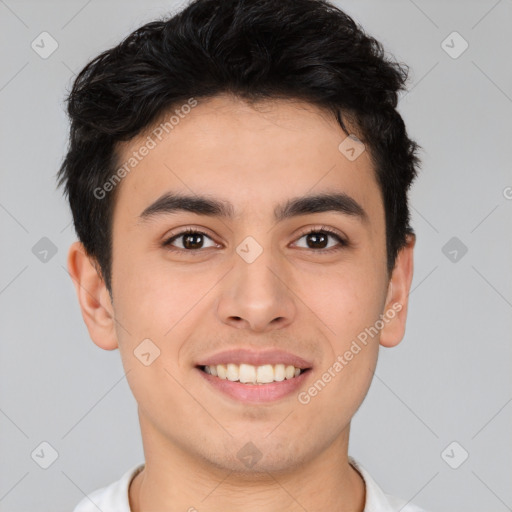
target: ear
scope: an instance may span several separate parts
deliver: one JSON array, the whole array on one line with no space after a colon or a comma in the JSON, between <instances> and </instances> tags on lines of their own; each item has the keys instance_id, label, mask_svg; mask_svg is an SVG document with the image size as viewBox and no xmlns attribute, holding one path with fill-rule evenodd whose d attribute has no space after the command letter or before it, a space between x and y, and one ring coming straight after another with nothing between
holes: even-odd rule
<instances>
[{"instance_id":1,"label":"ear","mask_svg":"<svg viewBox=\"0 0 512 512\"><path fill-rule=\"evenodd\" d=\"M405 329L408 306L408 298L413 275L413 252L416 240L415 234L408 234L406 237L406 245L399 251L389 284L383 316L384 324L380 334L380 345L387 347L393 347L399 344L405 333Z\"/></svg>"},{"instance_id":2,"label":"ear","mask_svg":"<svg viewBox=\"0 0 512 512\"><path fill-rule=\"evenodd\" d=\"M119 347L115 327L115 320L114 313L108 290L101 276L96 260L88 256L82 243L74 242L70 247L68 254L67 265L75 287L83 318L91 338L96 345L106 350L113 350Z\"/></svg>"}]
</instances>

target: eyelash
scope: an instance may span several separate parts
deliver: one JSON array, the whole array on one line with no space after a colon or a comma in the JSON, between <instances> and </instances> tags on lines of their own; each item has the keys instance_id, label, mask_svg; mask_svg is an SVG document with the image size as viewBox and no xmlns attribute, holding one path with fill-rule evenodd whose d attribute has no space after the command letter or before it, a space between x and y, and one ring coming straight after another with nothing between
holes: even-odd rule
<instances>
[{"instance_id":1,"label":"eyelash","mask_svg":"<svg viewBox=\"0 0 512 512\"><path fill-rule=\"evenodd\" d=\"M323 254L325 254L337 251L349 246L348 242L336 232L326 226L322 226L319 228L312 228L300 235L297 240L313 233L322 233L330 235L338 241L340 245L327 249L315 249L307 248L303 250ZM192 228L187 228L187 229L173 235L163 242L162 246L171 252L201 253L202 249L190 250L171 247L172 242L182 236L190 234L197 234L205 236L211 239L211 237L206 233L200 230Z\"/></svg>"}]
</instances>

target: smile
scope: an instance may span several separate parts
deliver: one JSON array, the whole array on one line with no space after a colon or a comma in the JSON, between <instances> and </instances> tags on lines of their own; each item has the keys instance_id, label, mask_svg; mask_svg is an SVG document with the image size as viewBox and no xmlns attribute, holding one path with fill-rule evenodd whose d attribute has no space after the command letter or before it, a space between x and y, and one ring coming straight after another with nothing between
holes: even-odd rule
<instances>
[{"instance_id":1,"label":"smile","mask_svg":"<svg viewBox=\"0 0 512 512\"><path fill-rule=\"evenodd\" d=\"M215 393L220 393L220 395L247 404L259 404L277 401L286 397L295 396L305 385L305 380L311 375L311 368L303 369L290 365L278 364L274 365L266 364L255 366L243 363L239 364L230 363L195 367L199 374L208 384Z\"/></svg>"},{"instance_id":2,"label":"smile","mask_svg":"<svg viewBox=\"0 0 512 512\"><path fill-rule=\"evenodd\" d=\"M279 364L266 364L258 366L243 363L239 364L230 363L226 364L208 365L200 367L204 372L220 379L247 384L256 384L261 385L276 382L280 382L297 377L306 370L291 365Z\"/></svg>"}]
</instances>

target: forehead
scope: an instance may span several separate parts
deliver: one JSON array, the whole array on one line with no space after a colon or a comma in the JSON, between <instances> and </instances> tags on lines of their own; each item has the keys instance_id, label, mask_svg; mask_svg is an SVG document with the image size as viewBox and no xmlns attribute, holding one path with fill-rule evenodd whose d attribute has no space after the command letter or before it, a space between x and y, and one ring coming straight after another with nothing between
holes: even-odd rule
<instances>
[{"instance_id":1,"label":"forehead","mask_svg":"<svg viewBox=\"0 0 512 512\"><path fill-rule=\"evenodd\" d=\"M343 193L363 205L370 215L382 208L379 191L368 152L364 151L359 157L351 161L340 150L340 145L347 137L332 115L310 104L295 100L272 100L250 105L239 99L224 95L205 100L198 100L195 107L180 110L179 106L164 115L149 129L131 141L118 146L118 166L128 168L127 161L134 164L118 186L114 217L121 215L136 222L141 213L167 192L223 198L233 206L235 216L250 212L254 215L275 215L276 205L282 205L287 197L298 197L319 192ZM145 146L152 149L143 151Z\"/></svg>"}]
</instances>

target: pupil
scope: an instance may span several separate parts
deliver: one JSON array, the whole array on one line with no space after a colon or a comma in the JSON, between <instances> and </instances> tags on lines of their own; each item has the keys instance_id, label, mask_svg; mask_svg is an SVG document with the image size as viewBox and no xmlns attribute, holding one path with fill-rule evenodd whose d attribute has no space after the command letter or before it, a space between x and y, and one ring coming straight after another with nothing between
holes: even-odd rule
<instances>
[{"instance_id":1,"label":"pupil","mask_svg":"<svg viewBox=\"0 0 512 512\"><path fill-rule=\"evenodd\" d=\"M327 240L327 238L326 234L322 233L313 233L308 235L308 242L312 240L313 240L313 244L316 244L316 246L312 248L325 248ZM318 239L322 239L321 243ZM320 247L317 245L320 244Z\"/></svg>"},{"instance_id":2,"label":"pupil","mask_svg":"<svg viewBox=\"0 0 512 512\"><path fill-rule=\"evenodd\" d=\"M196 243L193 242L189 244L188 242L195 237L202 237L202 235L200 234L187 234L184 238L184 244L183 242L184 247L189 249L200 248L201 243L196 241Z\"/></svg>"}]
</instances>

